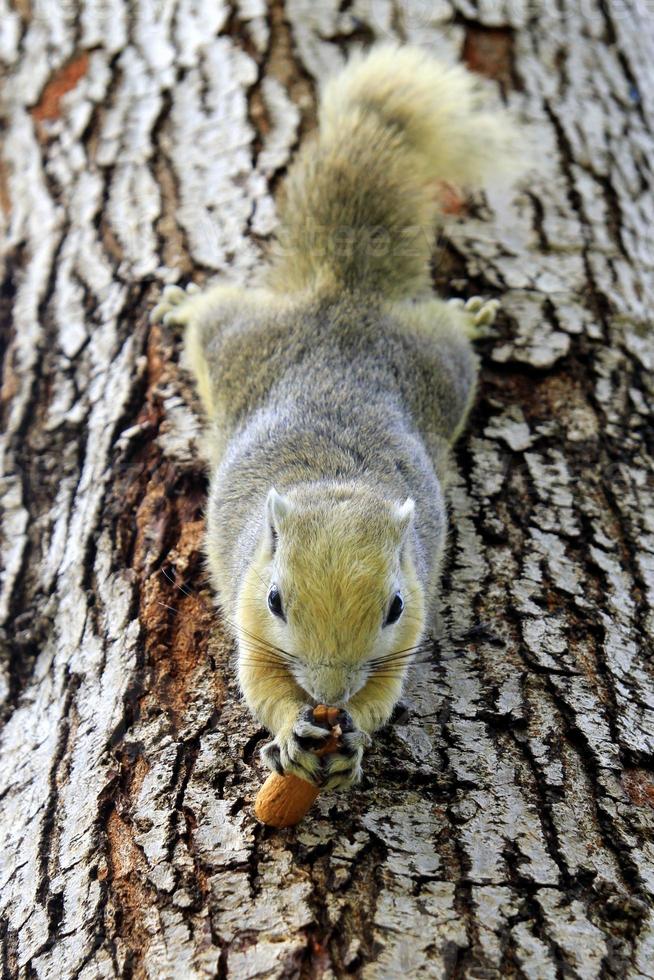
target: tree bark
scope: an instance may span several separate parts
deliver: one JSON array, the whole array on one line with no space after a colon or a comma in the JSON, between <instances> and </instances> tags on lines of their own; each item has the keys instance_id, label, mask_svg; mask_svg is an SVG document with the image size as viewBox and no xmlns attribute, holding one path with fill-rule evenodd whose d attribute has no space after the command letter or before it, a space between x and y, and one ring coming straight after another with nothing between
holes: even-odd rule
<instances>
[{"instance_id":1,"label":"tree bark","mask_svg":"<svg viewBox=\"0 0 654 980\"><path fill-rule=\"evenodd\" d=\"M0 808L0 930L4 976L82 978L419 977L654 978L654 499L652 472L654 206L652 202L654 14L638 0L561 0L546 4L411 0L313 0L151 3L2 0L0 18L4 137L0 162L0 216L3 238L2 518ZM201 549L205 479L198 451L199 407L179 360L180 334L148 326L147 317L163 283L226 274L246 282L274 226L273 194L296 143L314 124L317 83L355 43L393 37L461 57L513 106L533 147L535 168L524 190L479 197L447 225L434 260L434 285L445 294L499 296L504 309L496 336L481 343L483 374L477 406L458 452L461 475L452 493L452 527L434 664L417 669L397 720L374 740L362 786L347 796L325 795L298 829L271 833L253 820L252 800L264 776L256 750L264 737L239 699L231 658L204 576Z\"/></svg>"}]
</instances>

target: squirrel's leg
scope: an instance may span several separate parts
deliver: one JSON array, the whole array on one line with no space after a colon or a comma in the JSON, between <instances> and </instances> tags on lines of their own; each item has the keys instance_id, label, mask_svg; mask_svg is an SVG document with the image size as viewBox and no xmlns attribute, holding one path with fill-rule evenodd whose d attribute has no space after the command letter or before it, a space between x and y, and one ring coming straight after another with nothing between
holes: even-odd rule
<instances>
[{"instance_id":1,"label":"squirrel's leg","mask_svg":"<svg viewBox=\"0 0 654 980\"><path fill-rule=\"evenodd\" d=\"M160 301L153 310L151 316L152 322L162 322L166 325L180 325L186 328L184 352L186 363L196 378L197 388L209 419L215 419L220 429L225 429L223 413L226 409L229 416L228 395L226 404L225 387L217 378L224 380L222 340L228 335L242 334L244 343L249 326L261 316L268 316L273 310L289 305L288 297L276 297L263 288L242 288L234 285L216 284L202 291L192 283L186 290L174 285L165 286ZM215 448L209 455L216 458Z\"/></svg>"},{"instance_id":2,"label":"squirrel's leg","mask_svg":"<svg viewBox=\"0 0 654 980\"><path fill-rule=\"evenodd\" d=\"M449 465L442 448L452 444L461 432L473 401L478 371L478 359L471 341L480 336L494 320L499 305L496 300L485 301L479 297L473 297L466 302L462 300L445 301L435 296L413 303L400 302L389 306L389 312L408 340L416 342L406 344L406 355L398 376L405 402L418 422L425 441L432 454L439 477L447 477Z\"/></svg>"},{"instance_id":3,"label":"squirrel's leg","mask_svg":"<svg viewBox=\"0 0 654 980\"><path fill-rule=\"evenodd\" d=\"M214 417L215 409L208 357L206 353L207 345L218 330L228 305L245 299L245 294L237 287L218 284L203 290L191 282L185 289L175 285L168 285L164 287L160 301L153 309L150 318L153 323L161 322L167 326L176 325L186 327L185 351L189 366L196 379L198 392L209 418Z\"/></svg>"},{"instance_id":4,"label":"squirrel's leg","mask_svg":"<svg viewBox=\"0 0 654 980\"><path fill-rule=\"evenodd\" d=\"M162 322L166 325L179 325L186 326L205 319L229 301L237 301L241 298L245 299L245 293L239 288L232 285L216 284L204 290L192 282L185 289L176 285L165 285L159 303L154 307L149 317L152 323Z\"/></svg>"}]
</instances>

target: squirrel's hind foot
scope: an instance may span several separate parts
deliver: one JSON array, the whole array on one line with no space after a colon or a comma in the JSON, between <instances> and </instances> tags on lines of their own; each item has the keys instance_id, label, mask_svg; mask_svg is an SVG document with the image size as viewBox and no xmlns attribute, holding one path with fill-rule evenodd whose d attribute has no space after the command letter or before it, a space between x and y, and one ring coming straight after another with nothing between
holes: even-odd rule
<instances>
[{"instance_id":1,"label":"squirrel's hind foot","mask_svg":"<svg viewBox=\"0 0 654 980\"><path fill-rule=\"evenodd\" d=\"M491 328L495 321L500 305L499 300L495 299L486 300L480 296L474 296L465 301L459 297L448 300L448 305L460 310L464 314L468 333L473 340L486 336L492 336L494 332Z\"/></svg>"},{"instance_id":2,"label":"squirrel's hind foot","mask_svg":"<svg viewBox=\"0 0 654 980\"><path fill-rule=\"evenodd\" d=\"M190 283L185 289L175 285L168 285L164 287L161 298L150 314L150 322L155 323L161 322L165 325L185 325L188 321L188 303L200 290L196 284Z\"/></svg>"}]
</instances>

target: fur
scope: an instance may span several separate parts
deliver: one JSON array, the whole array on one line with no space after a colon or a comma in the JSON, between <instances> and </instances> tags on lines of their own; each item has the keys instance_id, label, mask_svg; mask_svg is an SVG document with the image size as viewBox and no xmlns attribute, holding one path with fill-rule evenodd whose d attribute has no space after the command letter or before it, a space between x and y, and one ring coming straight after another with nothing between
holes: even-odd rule
<instances>
[{"instance_id":1,"label":"fur","mask_svg":"<svg viewBox=\"0 0 654 980\"><path fill-rule=\"evenodd\" d=\"M514 133L504 117L481 108L476 81L462 67L445 67L416 49L384 46L354 60L325 88L316 140L301 152L288 177L278 243L260 289L244 291L219 285L199 294L168 286L153 317L187 326L187 356L208 416L206 451L211 470L206 546L211 578L238 647L240 685L250 709L274 736L262 755L270 767L325 781L328 787L345 788L360 778L362 753L371 733L388 719L402 689L411 649L421 642L435 606L446 531L445 490L450 469L450 446L461 430L474 395L478 363L469 338L476 325L493 319L492 304L451 305L425 292L436 210L433 182L439 180L473 183L508 161ZM341 751L320 764L307 741L325 736L307 720L306 706L322 701L347 708L353 723ZM281 597L284 619L269 610L267 593L274 584ZM405 601L398 622L383 624L395 594ZM403 248L403 231L419 226L423 232L415 249ZM381 229L382 246L373 247L370 229Z\"/></svg>"}]
</instances>

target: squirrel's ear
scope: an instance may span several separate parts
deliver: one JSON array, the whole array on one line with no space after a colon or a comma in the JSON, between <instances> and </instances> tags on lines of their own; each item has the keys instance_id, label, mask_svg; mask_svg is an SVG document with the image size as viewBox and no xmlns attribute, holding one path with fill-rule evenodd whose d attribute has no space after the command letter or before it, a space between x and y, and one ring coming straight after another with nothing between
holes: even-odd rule
<instances>
[{"instance_id":1,"label":"squirrel's ear","mask_svg":"<svg viewBox=\"0 0 654 980\"><path fill-rule=\"evenodd\" d=\"M274 552L279 531L280 524L290 511L290 504L287 498L279 494L273 486L267 495L266 506L266 531L270 547L271 554Z\"/></svg>"},{"instance_id":2,"label":"squirrel's ear","mask_svg":"<svg viewBox=\"0 0 654 980\"><path fill-rule=\"evenodd\" d=\"M402 546L406 542L409 528L412 524L415 511L415 502L412 498L408 497L403 504L395 506L395 515L400 534Z\"/></svg>"}]
</instances>

